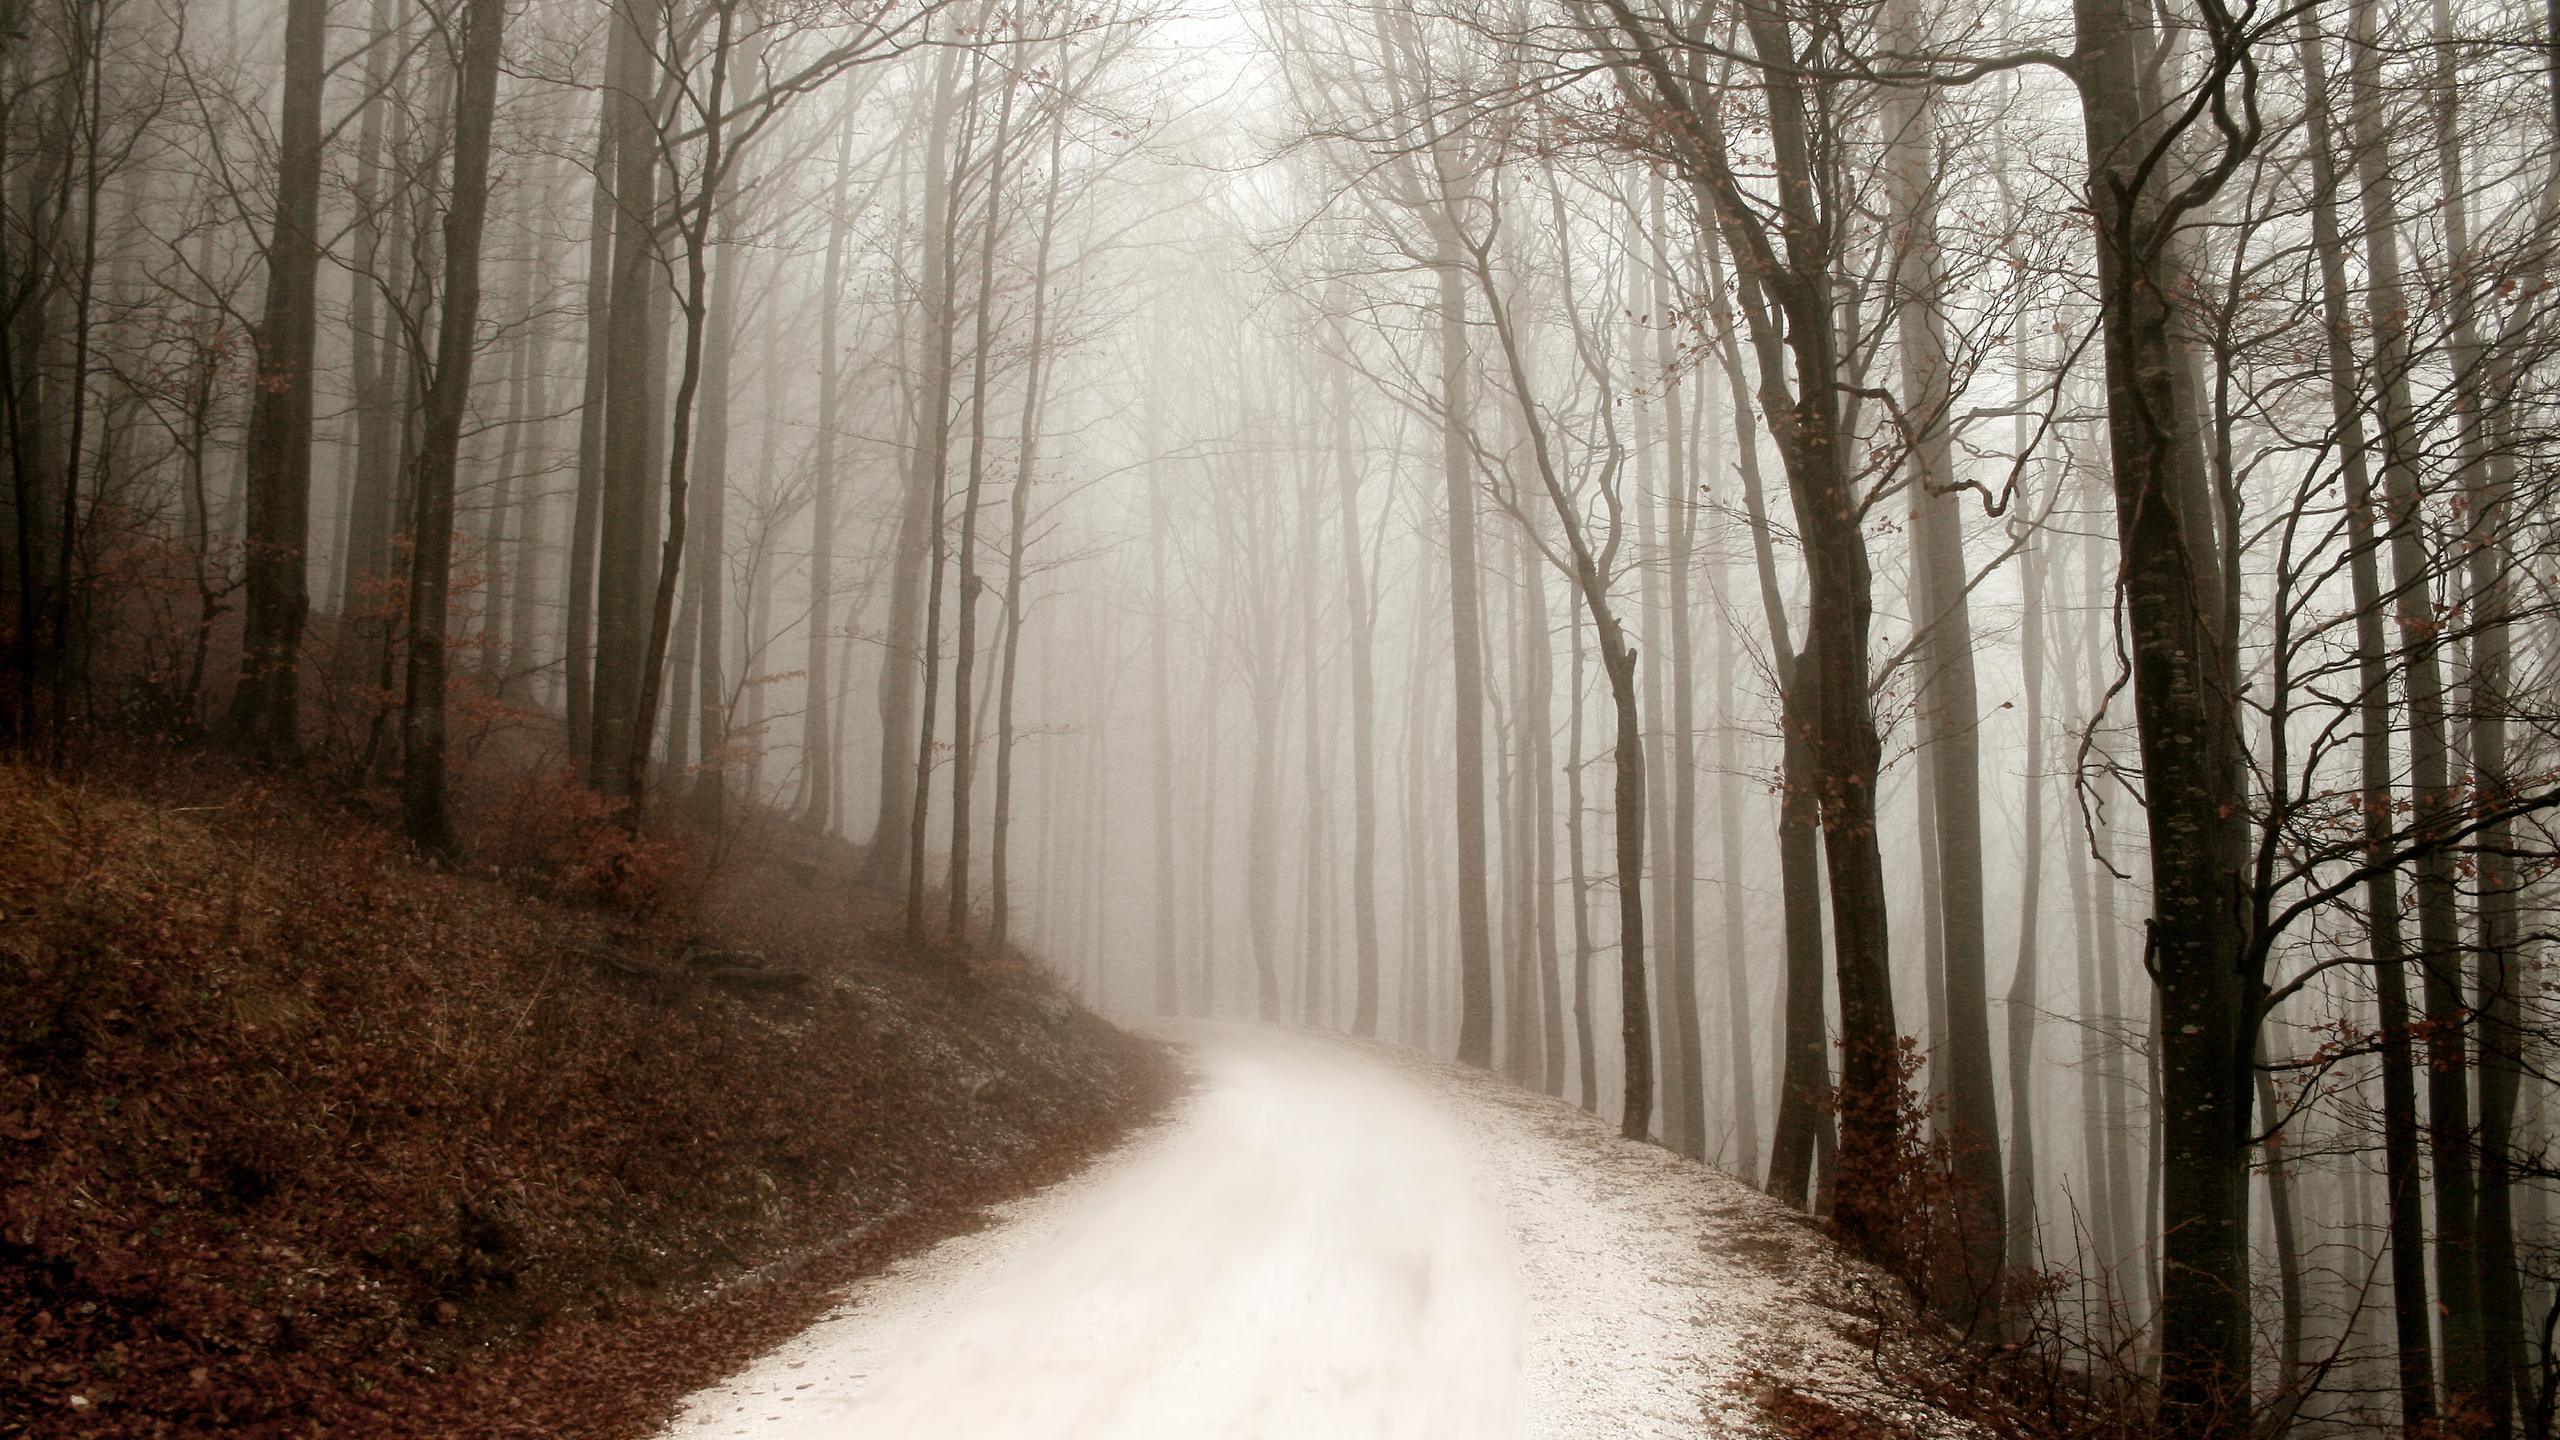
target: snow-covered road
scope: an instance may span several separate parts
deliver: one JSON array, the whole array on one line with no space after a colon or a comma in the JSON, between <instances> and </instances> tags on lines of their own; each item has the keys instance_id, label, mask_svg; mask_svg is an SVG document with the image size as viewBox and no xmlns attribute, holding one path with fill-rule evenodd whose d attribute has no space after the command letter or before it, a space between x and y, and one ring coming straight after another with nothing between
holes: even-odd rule
<instances>
[{"instance_id":1,"label":"snow-covered road","mask_svg":"<svg viewBox=\"0 0 2560 1440\"><path fill-rule=\"evenodd\" d=\"M859 1284L827 1318L723 1385L696 1395L667 1440L1329 1440L1762 1435L1761 1376L1848 1380L1857 1360L1842 1315L1809 1295L1838 1293L1848 1275L1809 1226L1726 1176L1624 1140L1590 1116L1478 1073L1301 1033L1194 1024L1168 1032L1188 1045L1202 1084L1175 1116L1072 1180L999 1210L991 1223Z\"/></svg>"}]
</instances>

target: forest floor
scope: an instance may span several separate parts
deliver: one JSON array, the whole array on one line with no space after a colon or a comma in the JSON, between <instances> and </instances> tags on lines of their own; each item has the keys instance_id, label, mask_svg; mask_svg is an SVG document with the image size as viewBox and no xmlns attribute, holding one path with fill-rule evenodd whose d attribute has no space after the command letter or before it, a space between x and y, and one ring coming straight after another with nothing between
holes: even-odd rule
<instances>
[{"instance_id":1,"label":"forest floor","mask_svg":"<svg viewBox=\"0 0 2560 1440\"><path fill-rule=\"evenodd\" d=\"M241 769L204 752L146 748L51 772L0 765L0 1436L632 1437L651 1433L682 1398L810 1323L850 1278L976 1224L978 1208L1071 1173L1168 1103L1182 1081L1162 1049L1081 1011L1020 954L985 961L906 941L891 905L848 884L857 851L758 811L716 837L674 823L634 838L553 766L484 767L464 787L467 863L425 865L398 838L377 792Z\"/></svg>"},{"instance_id":2,"label":"forest floor","mask_svg":"<svg viewBox=\"0 0 2560 1440\"><path fill-rule=\"evenodd\" d=\"M1621 1137L1600 1119L1482 1072L1325 1035L1209 1022L1153 1022L1184 1047L1199 1084L1179 1109L1091 1169L995 1212L997 1223L898 1264L846 1292L827 1318L691 1402L664 1440L813 1440L850 1434L894 1440L1327 1440L1803 1436L1880 1440L1964 1433L1891 1381L1909 1316L1892 1281L1844 1256L1819 1226L1725 1174Z\"/></svg>"}]
</instances>

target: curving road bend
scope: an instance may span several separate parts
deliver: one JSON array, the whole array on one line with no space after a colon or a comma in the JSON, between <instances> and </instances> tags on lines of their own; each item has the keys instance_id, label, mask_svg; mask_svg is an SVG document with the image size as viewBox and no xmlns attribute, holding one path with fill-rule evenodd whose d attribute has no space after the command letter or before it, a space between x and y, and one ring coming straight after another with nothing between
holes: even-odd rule
<instances>
[{"instance_id":1,"label":"curving road bend","mask_svg":"<svg viewBox=\"0 0 2560 1440\"><path fill-rule=\"evenodd\" d=\"M1732 1178L1625 1140L1594 1118L1481 1073L1306 1033L1191 1022L1166 1032L1186 1044L1202 1084L1176 1115L1078 1177L996 1211L994 1223L862 1281L828 1317L722 1385L696 1394L666 1440L1336 1440L1754 1436L1771 1434L1753 1398L1773 1375L1823 1388L1857 1385L1858 1355L1835 1304L1855 1279L1813 1229Z\"/></svg>"}]
</instances>

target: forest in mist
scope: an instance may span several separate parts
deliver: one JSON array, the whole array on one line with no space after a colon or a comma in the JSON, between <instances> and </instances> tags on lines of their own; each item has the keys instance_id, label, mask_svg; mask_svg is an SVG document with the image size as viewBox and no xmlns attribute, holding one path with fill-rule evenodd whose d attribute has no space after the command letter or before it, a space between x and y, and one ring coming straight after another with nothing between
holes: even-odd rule
<instances>
[{"instance_id":1,"label":"forest in mist","mask_svg":"<svg viewBox=\"0 0 2560 1440\"><path fill-rule=\"evenodd\" d=\"M39 759L103 733L202 741L391 793L413 841L461 861L455 807L590 803L636 832L717 836L785 823L847 838L915 936L984 955L1036 954L1106 1012L1211 1015L1341 1030L1484 1064L1817 1213L1950 1320L2065 1380L2088 1434L2548 1436L2560 1380L2548 944L2560 786L2560 13L2505 1L1423 0L1092 0L0 0L0 740Z\"/></svg>"}]
</instances>

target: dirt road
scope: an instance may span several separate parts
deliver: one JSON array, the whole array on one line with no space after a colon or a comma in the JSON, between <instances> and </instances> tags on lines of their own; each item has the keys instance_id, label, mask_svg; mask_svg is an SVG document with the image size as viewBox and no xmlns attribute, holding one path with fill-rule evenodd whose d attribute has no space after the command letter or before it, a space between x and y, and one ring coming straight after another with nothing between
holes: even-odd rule
<instances>
[{"instance_id":1,"label":"dirt road","mask_svg":"<svg viewBox=\"0 0 2560 1440\"><path fill-rule=\"evenodd\" d=\"M828 1318L723 1386L698 1394L667 1440L1330 1440L1769 1435L1755 1396L1774 1374L1819 1388L1855 1388L1860 1358L1834 1301L1859 1281L1811 1226L1729 1177L1620 1138L1598 1119L1477 1072L1307 1034L1196 1023L1167 1033L1187 1044L1202 1084L1178 1114L1086 1173L996 1213L992 1224L864 1282Z\"/></svg>"}]
</instances>

